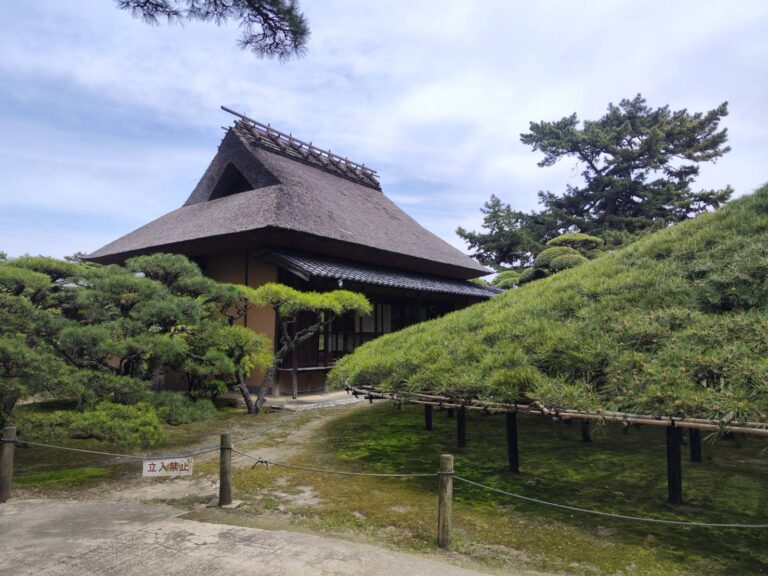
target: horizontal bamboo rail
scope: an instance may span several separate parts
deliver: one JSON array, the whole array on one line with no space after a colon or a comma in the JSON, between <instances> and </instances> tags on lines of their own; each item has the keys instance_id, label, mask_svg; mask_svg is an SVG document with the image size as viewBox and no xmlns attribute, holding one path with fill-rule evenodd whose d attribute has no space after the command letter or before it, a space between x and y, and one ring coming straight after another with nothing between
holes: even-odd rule
<instances>
[{"instance_id":1,"label":"horizontal bamboo rail","mask_svg":"<svg viewBox=\"0 0 768 576\"><path fill-rule=\"evenodd\" d=\"M615 422L628 424L639 424L662 427L673 426L683 428L763 436L768 436L768 424L764 422L733 422L729 423L697 418L688 418L634 414L611 411L589 412L548 408L537 402L525 404L517 404L456 398L426 393L401 392L397 393L381 392L370 386L347 387L346 389L356 395L362 395L369 399L393 399L420 405L428 405L442 409L454 409L463 407L468 410L481 411L488 414L497 414L511 412L552 417L556 419L592 420L604 422Z\"/></svg>"}]
</instances>

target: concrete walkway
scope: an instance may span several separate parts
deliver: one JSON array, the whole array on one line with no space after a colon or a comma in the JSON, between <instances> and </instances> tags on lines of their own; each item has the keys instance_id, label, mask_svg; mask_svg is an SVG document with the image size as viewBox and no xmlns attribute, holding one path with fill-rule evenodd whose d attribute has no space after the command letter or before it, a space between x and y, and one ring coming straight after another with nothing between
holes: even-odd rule
<instances>
[{"instance_id":1,"label":"concrete walkway","mask_svg":"<svg viewBox=\"0 0 768 576\"><path fill-rule=\"evenodd\" d=\"M201 576L225 575L229 576L250 575L288 576L335 575L375 576L379 575L464 576L480 573L462 569L440 561L320 536L195 522L175 517L182 512L169 506L128 502L25 500L0 504L0 572L0 576L65 575L92 576L126 575L151 576L155 574Z\"/></svg>"}]
</instances>

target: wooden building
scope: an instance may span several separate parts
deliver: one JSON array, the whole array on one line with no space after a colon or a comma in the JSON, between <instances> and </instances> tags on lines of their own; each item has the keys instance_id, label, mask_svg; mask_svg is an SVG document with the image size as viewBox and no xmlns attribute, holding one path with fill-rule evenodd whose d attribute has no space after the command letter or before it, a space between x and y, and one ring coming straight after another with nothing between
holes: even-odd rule
<instances>
[{"instance_id":1,"label":"wooden building","mask_svg":"<svg viewBox=\"0 0 768 576\"><path fill-rule=\"evenodd\" d=\"M374 305L374 313L366 317L344 316L295 352L300 374L300 391L322 389L326 372L336 359L372 338L491 297L498 291L474 284L468 280L487 274L488 270L418 224L385 196L374 171L233 112L238 118L227 131L217 153L184 205L88 255L90 260L103 263L121 263L131 256L155 252L183 253L198 263L205 274L217 280L255 287L274 280L302 290L331 290L339 287L364 293ZM244 318L245 325L274 339L276 324L272 310L260 309ZM278 380L283 391L291 388L290 374L282 371ZM262 374L251 374L250 385L261 382ZM284 369L288 371L294 359L288 358Z\"/></svg>"}]
</instances>

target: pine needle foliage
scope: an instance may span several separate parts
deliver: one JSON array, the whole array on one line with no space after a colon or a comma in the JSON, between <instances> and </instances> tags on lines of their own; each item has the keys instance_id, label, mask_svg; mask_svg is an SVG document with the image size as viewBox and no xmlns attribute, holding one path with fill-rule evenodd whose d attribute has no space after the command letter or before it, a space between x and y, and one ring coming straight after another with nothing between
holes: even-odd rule
<instances>
[{"instance_id":1,"label":"pine needle foliage","mask_svg":"<svg viewBox=\"0 0 768 576\"><path fill-rule=\"evenodd\" d=\"M501 401L536 400L561 408L622 411L720 419L764 420L768 402L768 184L754 194L728 203L725 207L652 234L627 247L498 296L489 301L372 341L343 359L329 375L334 386L372 384L387 390L424 391Z\"/></svg>"}]
</instances>

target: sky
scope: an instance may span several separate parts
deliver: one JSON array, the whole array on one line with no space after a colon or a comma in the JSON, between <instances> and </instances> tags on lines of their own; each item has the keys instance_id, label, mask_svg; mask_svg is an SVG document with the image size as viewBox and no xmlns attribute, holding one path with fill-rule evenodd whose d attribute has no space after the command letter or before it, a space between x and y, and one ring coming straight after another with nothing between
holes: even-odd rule
<instances>
[{"instance_id":1,"label":"sky","mask_svg":"<svg viewBox=\"0 0 768 576\"><path fill-rule=\"evenodd\" d=\"M301 6L312 32L305 57L285 63L259 58L237 47L237 25L192 24L148 26L108 0L5 0L0 7L0 250L14 256L26 253L61 256L93 250L183 204L205 170L233 117L219 109L224 105L377 170L385 193L421 224L455 246L466 250L455 228L478 229L482 222L481 206L493 193L520 211L536 209L539 190L558 192L579 181L577 164L569 159L547 169L536 166L541 157L518 141L531 121L556 120L576 112L581 119L597 119L609 105L642 92L650 105L705 112L728 100L730 113L724 122L733 151L714 164L704 164L697 185L708 189L732 185L741 196L768 182L768 2L761 0L731 2L674 0L513 1L303 0Z\"/></svg>"}]
</instances>

